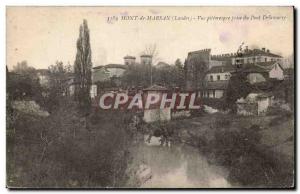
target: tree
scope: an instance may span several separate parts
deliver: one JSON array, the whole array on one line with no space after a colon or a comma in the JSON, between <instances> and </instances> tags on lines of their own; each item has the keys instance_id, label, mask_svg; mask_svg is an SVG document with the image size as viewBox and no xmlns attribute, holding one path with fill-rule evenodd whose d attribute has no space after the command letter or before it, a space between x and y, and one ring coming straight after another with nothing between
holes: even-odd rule
<instances>
[{"instance_id":1,"label":"tree","mask_svg":"<svg viewBox=\"0 0 300 194\"><path fill-rule=\"evenodd\" d=\"M177 60L176 58L175 65L178 69L179 68L183 68L183 65L180 59L178 58Z\"/></svg>"},{"instance_id":2,"label":"tree","mask_svg":"<svg viewBox=\"0 0 300 194\"><path fill-rule=\"evenodd\" d=\"M247 82L247 78L244 73L239 72L232 75L228 84L225 97L226 106L234 111L236 107L235 104L237 99L238 99L242 97L244 98L251 92L252 88L248 81Z\"/></svg>"},{"instance_id":3,"label":"tree","mask_svg":"<svg viewBox=\"0 0 300 194\"><path fill-rule=\"evenodd\" d=\"M180 59L177 59L175 62L175 67L174 69L175 73L174 73L175 75L174 76L176 85L179 87L184 87L185 83L185 72L184 67Z\"/></svg>"},{"instance_id":4,"label":"tree","mask_svg":"<svg viewBox=\"0 0 300 194\"><path fill-rule=\"evenodd\" d=\"M74 65L75 80L74 78L75 86L75 99L78 103L79 107L80 110L86 112L89 108L91 104L90 94L91 80L91 71L92 65L91 56L90 37L89 32L88 25L86 20L84 20L82 25L80 26L79 33L79 37L77 41L77 50L76 59Z\"/></svg>"},{"instance_id":5,"label":"tree","mask_svg":"<svg viewBox=\"0 0 300 194\"><path fill-rule=\"evenodd\" d=\"M66 95L68 94L68 84L69 78L68 76L71 72L69 65L63 65L63 62L59 61L57 61L55 65L53 65L49 66L48 71L49 69L49 87L47 88L48 92L47 93L47 97L46 101L47 101L46 105L49 111L53 111L56 108L60 106L61 99Z\"/></svg>"},{"instance_id":6,"label":"tree","mask_svg":"<svg viewBox=\"0 0 300 194\"><path fill-rule=\"evenodd\" d=\"M147 71L146 72L146 76L145 76L148 80L150 82L146 84L148 85L152 85L153 83L153 69L152 64L155 64L159 59L158 54L159 56L158 48L157 50L157 45L155 44L148 44L147 46L146 44L144 51L140 54L145 55L150 55L152 58L152 63L149 67L145 67Z\"/></svg>"},{"instance_id":7,"label":"tree","mask_svg":"<svg viewBox=\"0 0 300 194\"><path fill-rule=\"evenodd\" d=\"M20 74L24 74L22 75L27 74L25 75L32 74L36 74L36 72L35 68L34 68L30 66L29 67L27 61L23 60L25 61L18 62L16 66L13 67L13 72Z\"/></svg>"},{"instance_id":8,"label":"tree","mask_svg":"<svg viewBox=\"0 0 300 194\"><path fill-rule=\"evenodd\" d=\"M152 57L152 62L153 64L157 62L159 59L159 50L158 52L157 45L155 44L149 44L147 45L146 45L144 50L141 54L147 55L151 55Z\"/></svg>"},{"instance_id":9,"label":"tree","mask_svg":"<svg viewBox=\"0 0 300 194\"><path fill-rule=\"evenodd\" d=\"M26 61L21 61L23 62L18 62L16 66L13 67L13 71L11 72L6 72L8 73L7 82L7 93L9 96L11 100L21 100L28 99L37 101L39 104L42 100L42 88L39 82L39 78L38 78L36 70L32 67L28 65Z\"/></svg>"},{"instance_id":10,"label":"tree","mask_svg":"<svg viewBox=\"0 0 300 194\"><path fill-rule=\"evenodd\" d=\"M122 77L122 85L125 87L137 87L141 86L143 87L147 87L149 86L149 82L148 79L144 79L147 77L149 71L149 67L148 66L134 65L130 65L124 73L124 74Z\"/></svg>"}]
</instances>

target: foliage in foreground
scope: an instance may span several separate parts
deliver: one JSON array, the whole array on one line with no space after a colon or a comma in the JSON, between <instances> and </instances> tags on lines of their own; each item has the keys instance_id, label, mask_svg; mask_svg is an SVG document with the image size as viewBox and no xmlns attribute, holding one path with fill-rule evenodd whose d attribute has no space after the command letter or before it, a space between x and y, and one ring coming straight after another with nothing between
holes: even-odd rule
<instances>
[{"instance_id":1,"label":"foliage in foreground","mask_svg":"<svg viewBox=\"0 0 300 194\"><path fill-rule=\"evenodd\" d=\"M80 117L71 103L60 108L45 119L30 115L14 112L15 122L10 125L14 132L8 133L7 142L7 175L7 184L11 187L115 187L125 186L127 178L125 173L130 157L128 149L130 146L130 136L126 133L127 125L122 123L130 121L130 116L123 114L105 112L105 114L98 112L94 112L86 119Z\"/></svg>"}]
</instances>

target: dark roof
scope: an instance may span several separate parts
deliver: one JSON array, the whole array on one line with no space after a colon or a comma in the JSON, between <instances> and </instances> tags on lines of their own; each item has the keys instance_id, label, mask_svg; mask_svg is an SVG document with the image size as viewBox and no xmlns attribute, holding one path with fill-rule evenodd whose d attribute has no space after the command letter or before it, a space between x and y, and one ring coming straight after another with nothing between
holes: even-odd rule
<instances>
[{"instance_id":1,"label":"dark roof","mask_svg":"<svg viewBox=\"0 0 300 194\"><path fill-rule=\"evenodd\" d=\"M165 67L169 66L169 64L165 62L159 61L161 62L159 62L155 65L158 67Z\"/></svg>"},{"instance_id":2,"label":"dark roof","mask_svg":"<svg viewBox=\"0 0 300 194\"><path fill-rule=\"evenodd\" d=\"M38 73L45 74L47 74L51 72L47 69L36 69L37 74Z\"/></svg>"},{"instance_id":3,"label":"dark roof","mask_svg":"<svg viewBox=\"0 0 300 194\"><path fill-rule=\"evenodd\" d=\"M224 65L226 66L215 66L210 69L207 73L218 73L229 72L233 72L235 70L233 66L229 65Z\"/></svg>"},{"instance_id":4,"label":"dark roof","mask_svg":"<svg viewBox=\"0 0 300 194\"><path fill-rule=\"evenodd\" d=\"M142 90L146 91L165 91L169 90L165 87L154 84L154 85L151 86Z\"/></svg>"},{"instance_id":5,"label":"dark roof","mask_svg":"<svg viewBox=\"0 0 300 194\"><path fill-rule=\"evenodd\" d=\"M238 54L241 56L239 57L244 57L259 56L257 55L264 56L277 57L282 58L281 56L270 52L259 49L252 49L254 50L249 49L247 50L246 50L242 53Z\"/></svg>"},{"instance_id":6,"label":"dark roof","mask_svg":"<svg viewBox=\"0 0 300 194\"><path fill-rule=\"evenodd\" d=\"M150 57L148 58L152 57L152 55L144 54L143 54L139 57Z\"/></svg>"},{"instance_id":7,"label":"dark roof","mask_svg":"<svg viewBox=\"0 0 300 194\"><path fill-rule=\"evenodd\" d=\"M287 68L285 69L284 70L284 74L286 75L290 75L294 74L294 68Z\"/></svg>"},{"instance_id":8,"label":"dark roof","mask_svg":"<svg viewBox=\"0 0 300 194\"><path fill-rule=\"evenodd\" d=\"M126 59L136 59L136 57L127 55L123 58Z\"/></svg>"},{"instance_id":9,"label":"dark roof","mask_svg":"<svg viewBox=\"0 0 300 194\"><path fill-rule=\"evenodd\" d=\"M119 68L126 69L127 67L127 66L120 64L109 64L104 67L106 68Z\"/></svg>"},{"instance_id":10,"label":"dark roof","mask_svg":"<svg viewBox=\"0 0 300 194\"><path fill-rule=\"evenodd\" d=\"M220 89L226 89L228 85L229 81L227 80L224 80L220 81L206 82L205 84L201 89L211 90Z\"/></svg>"},{"instance_id":11,"label":"dark roof","mask_svg":"<svg viewBox=\"0 0 300 194\"><path fill-rule=\"evenodd\" d=\"M274 94L263 92L252 92L248 94L246 98L243 98L237 99L236 103L241 104L257 103L257 100L264 98L272 97L273 95Z\"/></svg>"},{"instance_id":12,"label":"dark roof","mask_svg":"<svg viewBox=\"0 0 300 194\"><path fill-rule=\"evenodd\" d=\"M93 69L110 68L116 68L127 69L127 66L126 65L118 64L108 64L104 66L101 66L93 67Z\"/></svg>"},{"instance_id":13,"label":"dark roof","mask_svg":"<svg viewBox=\"0 0 300 194\"><path fill-rule=\"evenodd\" d=\"M260 99L258 98L265 98L274 96L270 93L263 93L259 94L256 98Z\"/></svg>"},{"instance_id":14,"label":"dark roof","mask_svg":"<svg viewBox=\"0 0 300 194\"><path fill-rule=\"evenodd\" d=\"M267 62L256 62L255 64L262 66L267 66L274 65L274 64L279 62L275 61L269 61ZM253 63L252 62L252 64L253 64Z\"/></svg>"},{"instance_id":15,"label":"dark roof","mask_svg":"<svg viewBox=\"0 0 300 194\"><path fill-rule=\"evenodd\" d=\"M261 62L253 64L244 64L242 69L241 70L241 71L251 73L255 73L268 72L273 69L273 68L276 63L281 69L283 69L281 65L277 62L275 61L272 61L268 62Z\"/></svg>"},{"instance_id":16,"label":"dark roof","mask_svg":"<svg viewBox=\"0 0 300 194\"><path fill-rule=\"evenodd\" d=\"M100 65L92 68L95 69L100 69L104 67L105 66Z\"/></svg>"},{"instance_id":17,"label":"dark roof","mask_svg":"<svg viewBox=\"0 0 300 194\"><path fill-rule=\"evenodd\" d=\"M253 64L249 64L251 65L244 66L241 70L242 72L249 73L259 73L268 72L270 71L265 68L261 68L263 67Z\"/></svg>"}]
</instances>

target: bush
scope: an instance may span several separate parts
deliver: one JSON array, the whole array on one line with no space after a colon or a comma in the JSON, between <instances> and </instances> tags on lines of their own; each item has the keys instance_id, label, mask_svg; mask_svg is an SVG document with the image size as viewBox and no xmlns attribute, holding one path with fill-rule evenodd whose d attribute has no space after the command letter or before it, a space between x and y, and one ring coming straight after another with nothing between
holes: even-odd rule
<instances>
[{"instance_id":1,"label":"bush","mask_svg":"<svg viewBox=\"0 0 300 194\"><path fill-rule=\"evenodd\" d=\"M288 116L292 115L292 112L284 109L277 106L272 106L268 107L268 109L266 115L270 116L275 115Z\"/></svg>"},{"instance_id":2,"label":"bush","mask_svg":"<svg viewBox=\"0 0 300 194\"><path fill-rule=\"evenodd\" d=\"M269 126L274 126L279 125L284 122L286 121L293 116L293 113L290 111L283 109L279 107L275 107L272 106L268 108L267 114L269 116L277 116L271 120L269 124Z\"/></svg>"},{"instance_id":3,"label":"bush","mask_svg":"<svg viewBox=\"0 0 300 194\"><path fill-rule=\"evenodd\" d=\"M80 116L74 106L71 104L65 104L46 118L20 113L14 124L16 132L13 137L9 138L7 143L8 147L7 163L9 163L7 173L9 186L22 187L62 187L66 188L89 187L120 187L125 185L127 177L125 172L130 161L130 156L128 150L131 145L131 138L126 131L127 125L124 121L127 120L128 115L123 113L97 112L93 112L90 116L85 118Z\"/></svg>"},{"instance_id":4,"label":"bush","mask_svg":"<svg viewBox=\"0 0 300 194\"><path fill-rule=\"evenodd\" d=\"M260 132L261 128L259 125L253 125L249 128L245 128L238 131L234 131L226 129L215 130L215 139L210 144L206 153L209 153L214 156L213 162L226 167L229 169L229 173L228 178L233 186L258 187L288 187L292 186L293 180L293 164L287 160L282 156L274 153L272 150L265 147L260 144L261 136Z\"/></svg>"},{"instance_id":5,"label":"bush","mask_svg":"<svg viewBox=\"0 0 300 194\"><path fill-rule=\"evenodd\" d=\"M227 128L231 126L231 119L227 117L223 116L217 117L220 118L216 120L216 127L219 128Z\"/></svg>"}]
</instances>

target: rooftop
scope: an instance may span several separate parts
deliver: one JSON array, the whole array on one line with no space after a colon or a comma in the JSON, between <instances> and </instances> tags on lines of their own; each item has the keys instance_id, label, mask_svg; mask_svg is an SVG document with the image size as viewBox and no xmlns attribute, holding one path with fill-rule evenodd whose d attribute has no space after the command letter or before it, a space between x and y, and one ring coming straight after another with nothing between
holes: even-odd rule
<instances>
[{"instance_id":1,"label":"rooftop","mask_svg":"<svg viewBox=\"0 0 300 194\"><path fill-rule=\"evenodd\" d=\"M94 69L109 68L116 68L127 69L127 66L122 64L108 64L104 66L99 65L101 66L98 66L92 68Z\"/></svg>"},{"instance_id":2,"label":"rooftop","mask_svg":"<svg viewBox=\"0 0 300 194\"><path fill-rule=\"evenodd\" d=\"M45 74L47 74L51 72L47 69L36 69L37 74L38 73Z\"/></svg>"},{"instance_id":3,"label":"rooftop","mask_svg":"<svg viewBox=\"0 0 300 194\"><path fill-rule=\"evenodd\" d=\"M250 73L255 72L269 72L272 68L273 70L274 65L276 64L278 65L283 69L279 63L275 61L270 61L272 62L261 62L253 64L244 64L243 69L242 67L241 71Z\"/></svg>"},{"instance_id":4,"label":"rooftop","mask_svg":"<svg viewBox=\"0 0 300 194\"><path fill-rule=\"evenodd\" d=\"M157 63L156 66L156 67L160 68L164 67L168 67L170 65L168 63L161 61Z\"/></svg>"},{"instance_id":5,"label":"rooftop","mask_svg":"<svg viewBox=\"0 0 300 194\"><path fill-rule=\"evenodd\" d=\"M266 56L275 57L282 58L281 56L270 52L269 50L265 50L264 48L262 49L252 49L254 50L248 49L244 50L242 53L239 53L240 57L244 57L259 56Z\"/></svg>"},{"instance_id":6,"label":"rooftop","mask_svg":"<svg viewBox=\"0 0 300 194\"><path fill-rule=\"evenodd\" d=\"M151 86L142 90L146 91L165 91L169 90L165 87L154 84L154 85Z\"/></svg>"},{"instance_id":7,"label":"rooftop","mask_svg":"<svg viewBox=\"0 0 300 194\"><path fill-rule=\"evenodd\" d=\"M199 89L203 89L214 90L219 89L223 90L227 88L229 81L227 80L222 80L222 81L206 82L206 85Z\"/></svg>"},{"instance_id":8,"label":"rooftop","mask_svg":"<svg viewBox=\"0 0 300 194\"><path fill-rule=\"evenodd\" d=\"M235 70L233 66L231 65L226 65L224 66L215 66L211 68L208 72L209 73L218 73L229 72L233 72Z\"/></svg>"},{"instance_id":9,"label":"rooftop","mask_svg":"<svg viewBox=\"0 0 300 194\"><path fill-rule=\"evenodd\" d=\"M266 98L274 96L271 93L259 92L258 93L254 92L253 93L249 93L246 98L241 98L236 101L236 103L240 104L249 103L256 103L257 101L257 100Z\"/></svg>"},{"instance_id":10,"label":"rooftop","mask_svg":"<svg viewBox=\"0 0 300 194\"><path fill-rule=\"evenodd\" d=\"M127 55L123 58L126 59L136 59L136 57Z\"/></svg>"},{"instance_id":11,"label":"rooftop","mask_svg":"<svg viewBox=\"0 0 300 194\"><path fill-rule=\"evenodd\" d=\"M152 58L152 55L144 54L143 54L139 57L145 57Z\"/></svg>"}]
</instances>

